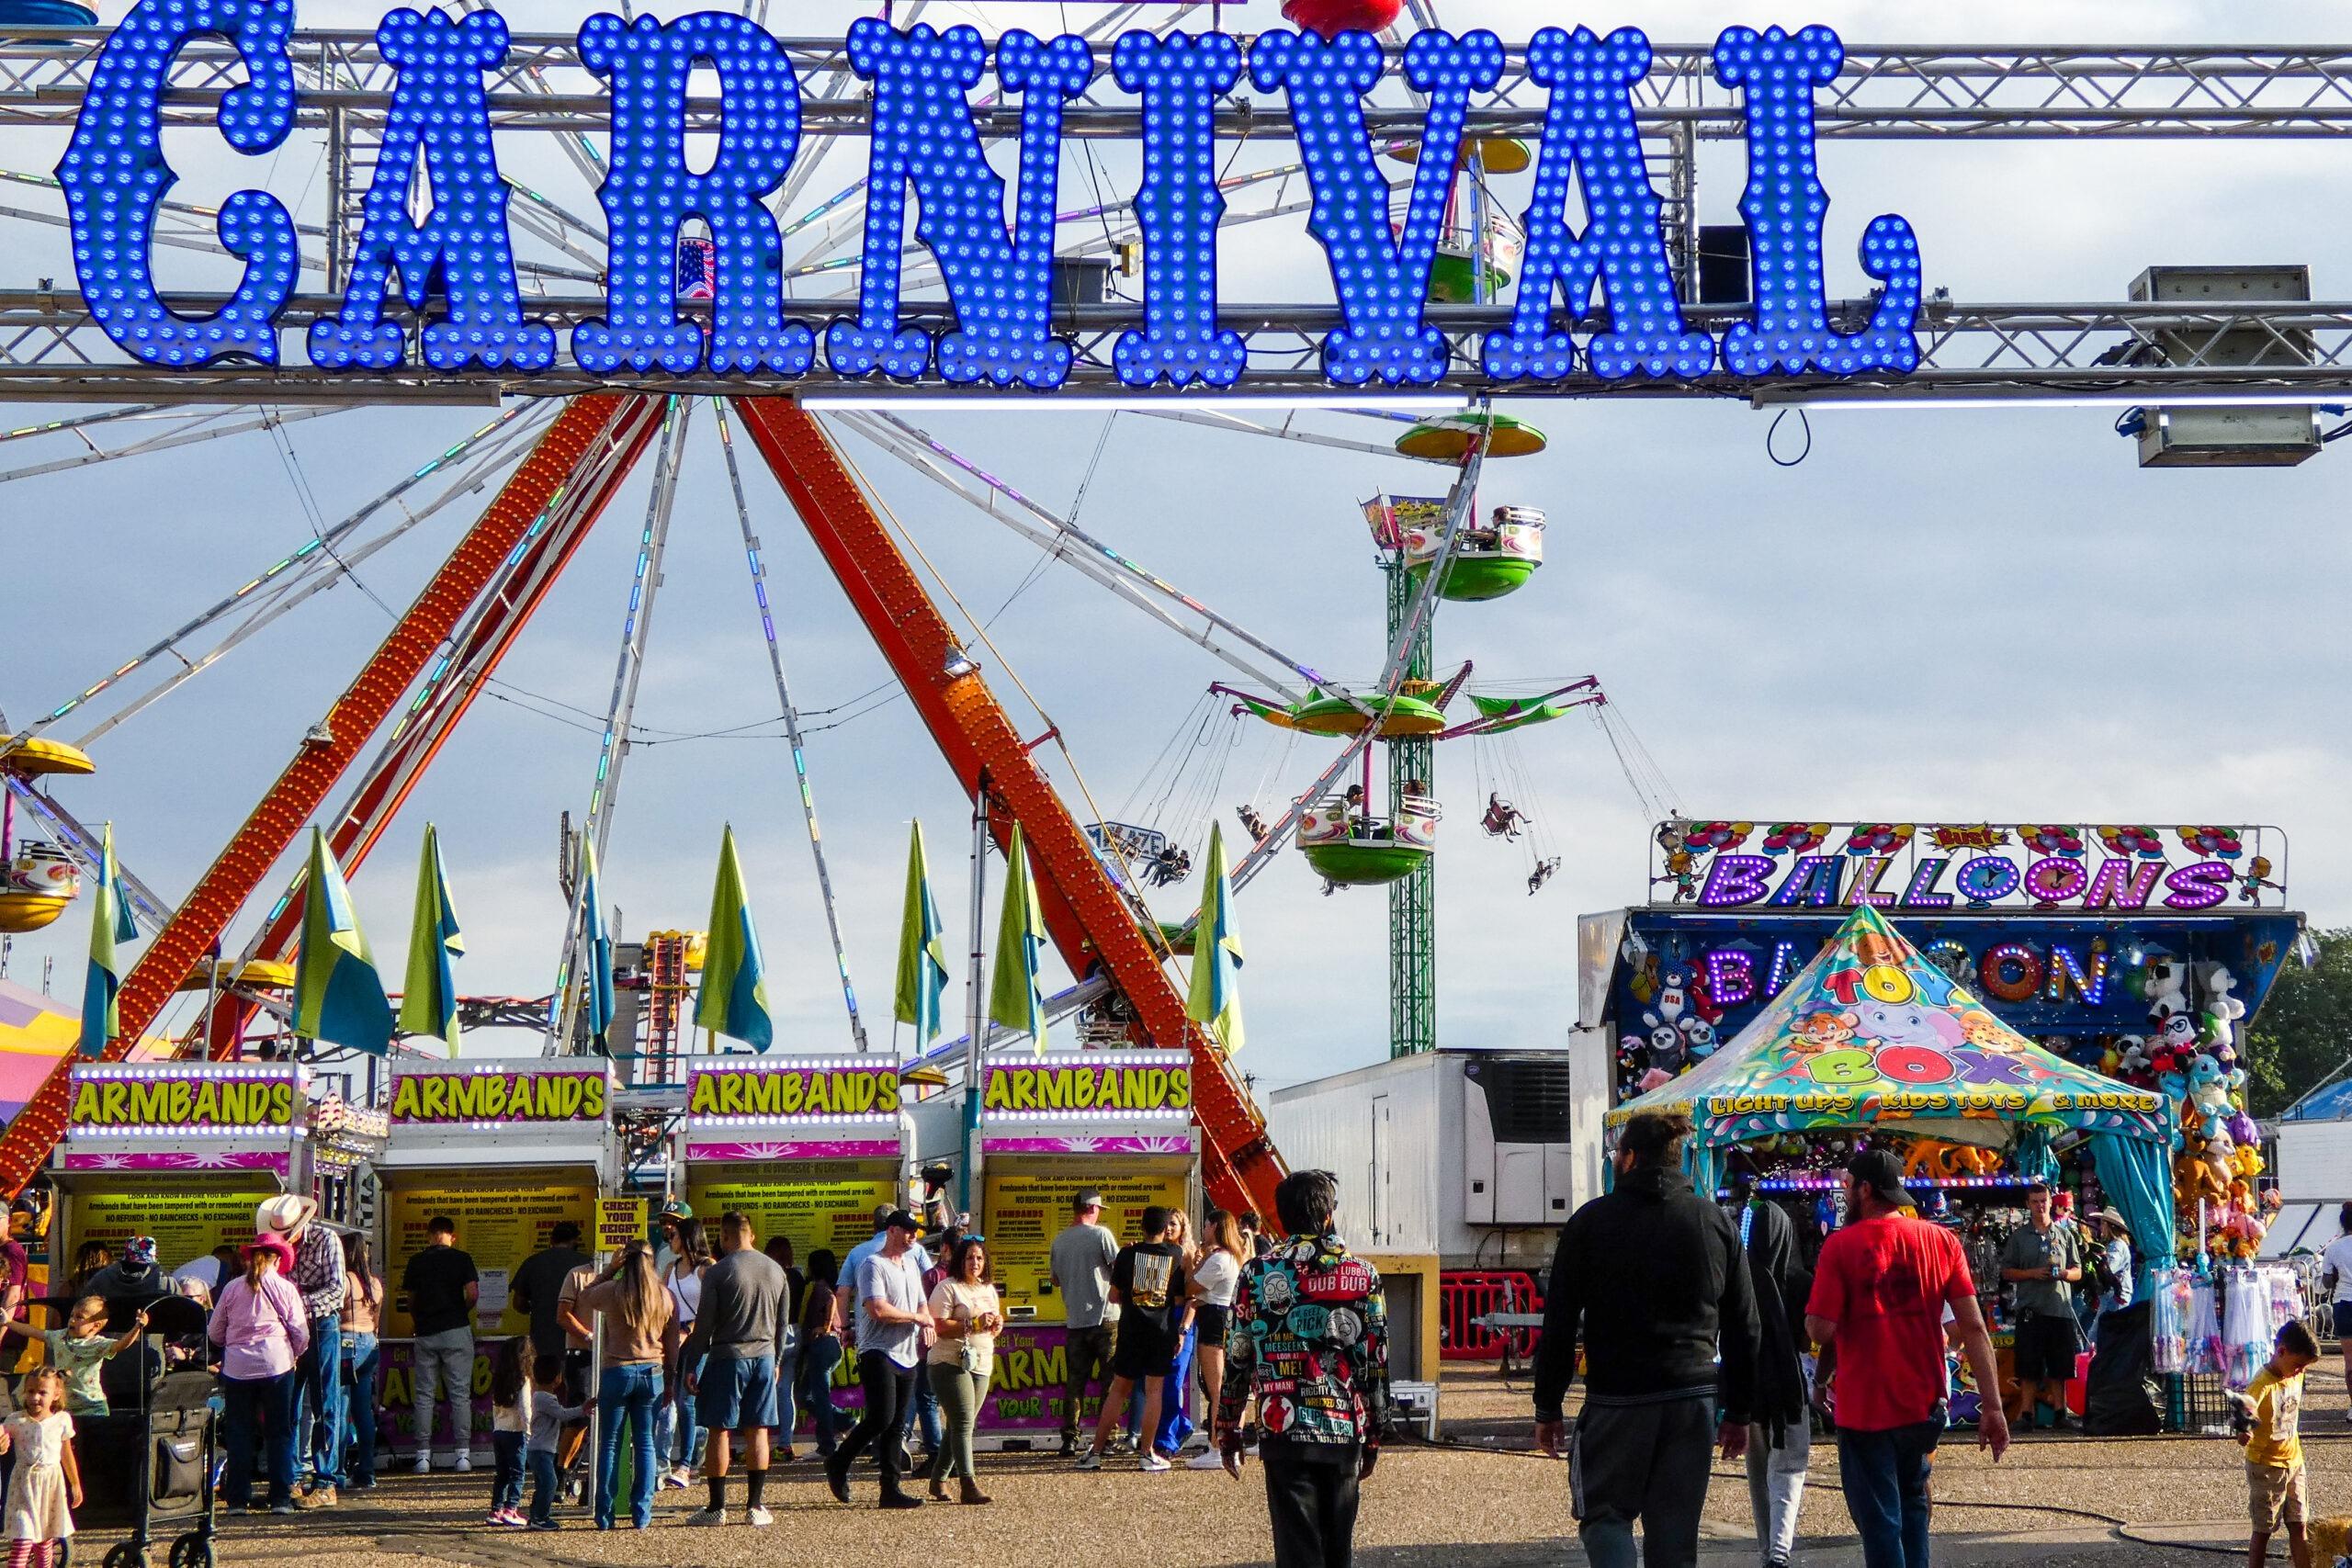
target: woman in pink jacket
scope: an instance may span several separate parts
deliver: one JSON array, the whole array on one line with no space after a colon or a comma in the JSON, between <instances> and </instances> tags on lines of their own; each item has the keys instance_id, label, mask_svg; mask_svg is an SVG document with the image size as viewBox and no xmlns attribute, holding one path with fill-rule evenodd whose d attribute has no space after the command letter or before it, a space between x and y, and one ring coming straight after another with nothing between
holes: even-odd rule
<instances>
[{"instance_id":1,"label":"woman in pink jacket","mask_svg":"<svg viewBox=\"0 0 2352 1568\"><path fill-rule=\"evenodd\" d=\"M309 1343L308 1323L300 1294L284 1276L295 1262L289 1246L277 1234L263 1234L242 1249L246 1269L223 1288L209 1319L208 1336L220 1349L226 1461L223 1492L228 1507L261 1512L252 1496L256 1427L267 1447L269 1490L266 1512L291 1515L296 1412L295 1365Z\"/></svg>"}]
</instances>

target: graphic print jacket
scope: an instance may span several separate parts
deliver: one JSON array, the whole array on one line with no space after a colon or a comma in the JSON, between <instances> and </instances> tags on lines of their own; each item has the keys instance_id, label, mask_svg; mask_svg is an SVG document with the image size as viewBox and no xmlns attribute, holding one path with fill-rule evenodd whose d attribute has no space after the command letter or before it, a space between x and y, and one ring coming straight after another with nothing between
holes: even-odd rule
<instances>
[{"instance_id":1,"label":"graphic print jacket","mask_svg":"<svg viewBox=\"0 0 2352 1568\"><path fill-rule=\"evenodd\" d=\"M1379 1447L1388 1403L1387 1332L1382 1283L1374 1266L1351 1256L1334 1233L1284 1241L1272 1255L1243 1266L1227 1339L1227 1362L1217 1408L1218 1430L1238 1429L1253 1390L1259 1397L1265 1434L1297 1443Z\"/></svg>"}]
</instances>

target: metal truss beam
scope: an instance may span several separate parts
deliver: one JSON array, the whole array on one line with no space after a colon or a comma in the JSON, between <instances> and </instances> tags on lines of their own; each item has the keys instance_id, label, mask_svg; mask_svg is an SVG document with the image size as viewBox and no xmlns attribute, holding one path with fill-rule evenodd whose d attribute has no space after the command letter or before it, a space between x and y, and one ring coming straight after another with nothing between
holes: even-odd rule
<instances>
[{"instance_id":1,"label":"metal truss beam","mask_svg":"<svg viewBox=\"0 0 2352 1568\"><path fill-rule=\"evenodd\" d=\"M1430 306L1427 316L1450 340L1453 367L1443 394L1736 398L1758 402L1977 399L2026 401L2127 396L2158 403L2185 398L2352 400L2352 301L2236 304L1953 303L1936 299L1923 312L1920 369L1907 377L1850 378L1709 377L1689 381L1494 383L1482 375L1478 351L1485 333L1508 324L1508 306ZM226 366L197 370L130 364L69 294L0 290L0 401L291 402L492 401L502 396L553 396L623 389L656 393L790 392L809 399L887 400L897 395L1020 400L1025 394L956 393L933 382L904 388L818 372L786 384L710 377L603 378L564 367L538 375L335 374L301 366L300 347L308 322L338 308L329 296L302 296L290 302L278 321L287 361L280 368ZM1250 339L1252 368L1235 395L1332 397L1320 367L1321 340L1340 320L1330 305L1222 306L1220 322ZM1140 323L1135 305L1066 308L1058 322L1078 351L1068 389L1186 404L1185 394L1133 392L1115 378L1111 352L1119 333ZM568 296L534 305L534 315L560 328L605 313L602 296ZM2238 358L2248 329L2267 333L2278 346L2274 365L2205 364L2228 343ZM940 333L955 325L946 306L926 301L907 306L902 321ZM1745 311L1695 307L1688 318L1718 333ZM820 324L834 310L817 302L790 302L786 314ZM1832 318L1867 316L1868 300L1834 306ZM190 312L211 309L211 301L190 297L177 302Z\"/></svg>"},{"instance_id":2,"label":"metal truss beam","mask_svg":"<svg viewBox=\"0 0 2352 1568\"><path fill-rule=\"evenodd\" d=\"M1821 137L2295 137L2352 134L2352 48L2334 45L2250 49L2208 46L2122 50L2085 46L1875 47L1849 44L1843 74L1820 93L1816 115ZM582 132L605 130L607 106L602 82L583 68L571 34L521 33L489 84L492 122L506 128ZM0 49L0 123L62 125L73 121L106 28L17 28ZM299 122L323 127L334 114L383 112L397 77L368 30L300 29L288 49L306 84ZM1738 96L1713 81L1710 44L1660 44L1636 101L1645 129L1691 124L1703 138L1741 134ZM165 122L209 124L221 96L244 80L234 49L219 39L195 39L173 63ZM1472 128L1493 134L1528 134L1539 130L1546 92L1527 80L1523 49L1512 47L1499 88L1470 114ZM1109 79L1109 39L1094 43L1104 67L1088 93L1065 109L1065 136L1133 136L1137 112ZM803 99L802 131L810 138L865 135L870 123L865 99L821 95ZM1237 92L1218 118L1221 133L1261 138L1288 129L1286 98ZM802 82L835 81L847 65L840 38L782 39ZM1375 133L1414 130L1421 118L1393 74L1366 119ZM1017 131L1019 106L1005 103L978 110L984 134ZM700 129L717 128L717 99L690 101L689 115Z\"/></svg>"}]
</instances>

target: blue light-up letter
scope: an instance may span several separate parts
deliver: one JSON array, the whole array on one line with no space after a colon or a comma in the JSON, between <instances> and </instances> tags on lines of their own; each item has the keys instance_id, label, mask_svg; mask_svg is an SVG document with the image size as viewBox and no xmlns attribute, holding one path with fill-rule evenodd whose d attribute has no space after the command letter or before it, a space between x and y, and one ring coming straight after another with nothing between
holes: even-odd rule
<instances>
[{"instance_id":1,"label":"blue light-up letter","mask_svg":"<svg viewBox=\"0 0 2352 1568\"><path fill-rule=\"evenodd\" d=\"M1566 321L1585 316L1598 285L1607 304L1611 329L1595 334L1589 348L1591 373L1603 379L1703 376L1714 366L1714 343L1705 332L1686 332L1661 229L1660 204L1646 171L1630 92L1650 69L1653 51L1638 28L1620 28L1602 40L1589 30L1539 30L1527 51L1530 79L1551 89L1532 197L1524 220L1528 242L1511 328L1487 335L1483 356L1486 372L1499 379L1560 380L1575 371L1577 357L1568 332L1550 330L1555 289L1564 292ZM1565 215L1573 185L1580 193L1586 217L1582 233L1571 233Z\"/></svg>"},{"instance_id":2,"label":"blue light-up letter","mask_svg":"<svg viewBox=\"0 0 2352 1568\"><path fill-rule=\"evenodd\" d=\"M997 76L1004 90L1023 96L1014 227L1009 235L1003 220L1004 182L989 167L964 94L979 80L987 51L977 29L960 25L942 34L922 24L902 33L870 17L854 23L848 39L852 68L875 86L859 316L830 324L825 337L828 361L840 373L913 378L924 370L932 344L923 331L897 329L906 192L911 184L922 203L916 231L940 266L959 326L938 341L939 374L949 382L1054 389L1068 377L1072 347L1051 337L1051 265L1063 101L1083 91L1094 73L1091 46L1072 34L1044 43L1023 30L1009 31L998 43Z\"/></svg>"},{"instance_id":3,"label":"blue light-up letter","mask_svg":"<svg viewBox=\"0 0 2352 1568\"><path fill-rule=\"evenodd\" d=\"M1749 175L1740 207L1750 232L1755 304L1752 321L1735 324L1724 338L1724 364L1739 376L1821 372L1838 375L1916 368L1918 355L1913 331L1921 299L1921 262L1911 225L1900 216L1882 215L1869 224L1860 248L1863 271L1883 287L1866 329L1850 336L1835 332L1829 324L1822 256L1823 229L1829 199L1817 173L1812 91L1837 79L1842 65L1842 46L1834 31L1815 25L1795 34L1734 28L1723 32L1713 51L1714 73L1721 84L1745 88Z\"/></svg>"},{"instance_id":4,"label":"blue light-up letter","mask_svg":"<svg viewBox=\"0 0 2352 1568\"><path fill-rule=\"evenodd\" d=\"M364 223L341 313L313 321L308 338L310 358L321 367L389 369L401 363L405 338L401 325L382 320L382 303L394 273L411 310L423 310L436 281L447 296L447 319L427 323L423 330L424 360L435 370L546 368L554 359L554 331L522 317L506 223L507 192L495 164L481 72L503 62L510 43L506 23L496 12L477 12L459 19L402 8L386 15L376 32L379 49L400 73L364 209ZM408 202L422 155L435 205L422 227L411 220Z\"/></svg>"},{"instance_id":5,"label":"blue light-up letter","mask_svg":"<svg viewBox=\"0 0 2352 1568\"><path fill-rule=\"evenodd\" d=\"M1406 46L1406 80L1430 98L1402 235L1391 239L1388 183L1375 165L1360 99L1379 82L1385 62L1381 45L1366 32L1343 33L1334 41L1283 30L1261 35L1250 48L1251 80L1261 91L1284 86L1313 196L1308 228L1326 249L1344 322L1325 340L1324 374L1334 382L1435 383L1447 370L1444 335L1424 321L1429 278L1460 152L1469 93L1492 87L1500 76L1504 52L1495 34L1480 30L1459 39L1433 30L1417 33Z\"/></svg>"},{"instance_id":6,"label":"blue light-up letter","mask_svg":"<svg viewBox=\"0 0 2352 1568\"><path fill-rule=\"evenodd\" d=\"M708 367L719 374L801 375L813 362L813 334L806 325L784 321L781 242L775 219L761 199L782 185L799 141L799 89L787 57L773 36L731 12L698 12L664 24L644 15L628 23L608 13L590 17L578 36L583 63L613 83L613 164L600 192L611 234L607 316L573 329L572 355L583 369L602 375L622 368L690 373L703 363L703 330L677 313L677 241L684 220L699 216L708 226L717 258ZM719 143L707 173L690 172L685 151L687 83L697 62L715 68L720 89Z\"/></svg>"},{"instance_id":7,"label":"blue light-up letter","mask_svg":"<svg viewBox=\"0 0 2352 1568\"><path fill-rule=\"evenodd\" d=\"M272 320L292 292L300 262L295 226L281 203L265 191L240 188L222 203L218 224L222 247L247 263L236 289L213 316L193 320L170 311L156 292L149 259L157 205L177 180L162 150L160 100L169 66L188 39L204 33L224 36L235 45L248 80L224 92L216 122L232 147L249 155L276 149L291 128L296 92L285 47L293 19L290 0L141 0L109 35L93 72L69 146L56 171L66 196L79 284L93 316L114 342L144 362L174 366L201 365L236 355L277 363Z\"/></svg>"},{"instance_id":8,"label":"blue light-up letter","mask_svg":"<svg viewBox=\"0 0 2352 1568\"><path fill-rule=\"evenodd\" d=\"M1232 385L1246 366L1246 349L1238 333L1216 331L1216 228L1227 203L1216 183L1213 156L1215 103L1238 79L1241 57L1236 40L1222 33L1158 36L1139 29L1121 36L1114 49L1113 72L1119 87L1142 96L1142 177L1134 205L1143 239L1145 329L1123 333L1114 346L1114 364L1123 384L1147 388L1163 378L1179 388L1197 380L1220 388Z\"/></svg>"}]
</instances>

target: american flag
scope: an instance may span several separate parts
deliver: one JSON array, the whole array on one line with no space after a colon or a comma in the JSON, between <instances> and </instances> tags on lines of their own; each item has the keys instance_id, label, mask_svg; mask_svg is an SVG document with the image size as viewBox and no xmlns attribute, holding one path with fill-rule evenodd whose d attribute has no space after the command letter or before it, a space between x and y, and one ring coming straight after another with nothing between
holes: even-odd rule
<instances>
[{"instance_id":1,"label":"american flag","mask_svg":"<svg viewBox=\"0 0 2352 1568\"><path fill-rule=\"evenodd\" d=\"M683 301L714 299L716 283L715 245L711 241L688 239L678 242L676 266L676 297Z\"/></svg>"}]
</instances>

